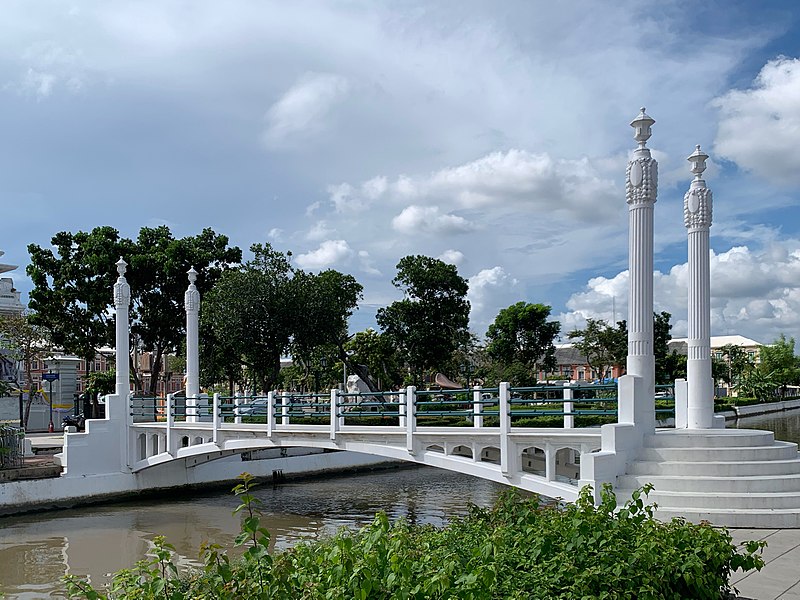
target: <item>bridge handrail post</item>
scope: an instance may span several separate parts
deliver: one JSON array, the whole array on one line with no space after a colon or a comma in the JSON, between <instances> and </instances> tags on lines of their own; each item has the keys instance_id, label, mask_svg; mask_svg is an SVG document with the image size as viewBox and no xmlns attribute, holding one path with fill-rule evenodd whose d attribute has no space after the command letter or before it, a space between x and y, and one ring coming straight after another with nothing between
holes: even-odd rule
<instances>
[{"instance_id":1,"label":"bridge handrail post","mask_svg":"<svg viewBox=\"0 0 800 600\"><path fill-rule=\"evenodd\" d=\"M212 399L212 408L213 412L212 423L212 440L215 445L218 441L218 434L220 426L220 397L219 393L214 393Z\"/></svg>"},{"instance_id":2,"label":"bridge handrail post","mask_svg":"<svg viewBox=\"0 0 800 600\"><path fill-rule=\"evenodd\" d=\"M501 471L504 475L508 475L510 471L511 453L511 445L509 436L511 424L509 396L509 382L501 382L499 385L499 427L500 437Z\"/></svg>"},{"instance_id":3,"label":"bridge handrail post","mask_svg":"<svg viewBox=\"0 0 800 600\"><path fill-rule=\"evenodd\" d=\"M564 404L563 402L564 422L563 427L570 429L575 427L574 406L573 400L574 396L574 390L570 387L572 383L568 381L563 383L563 396Z\"/></svg>"},{"instance_id":4,"label":"bridge handrail post","mask_svg":"<svg viewBox=\"0 0 800 600\"><path fill-rule=\"evenodd\" d=\"M174 441L174 416L173 412L174 404L174 398L173 394L168 394L166 401L166 414L167 418L166 427L166 451L174 456L175 455L174 448L175 450Z\"/></svg>"},{"instance_id":5,"label":"bridge handrail post","mask_svg":"<svg viewBox=\"0 0 800 600\"><path fill-rule=\"evenodd\" d=\"M330 439L335 441L337 432L339 430L340 424L338 413L338 404L339 390L333 387L330 391Z\"/></svg>"},{"instance_id":6,"label":"bridge handrail post","mask_svg":"<svg viewBox=\"0 0 800 600\"><path fill-rule=\"evenodd\" d=\"M239 412L239 407L241 403L241 394L237 391L234 396L234 424L241 424L242 420L241 421L241 416Z\"/></svg>"},{"instance_id":7,"label":"bridge handrail post","mask_svg":"<svg viewBox=\"0 0 800 600\"><path fill-rule=\"evenodd\" d=\"M289 408L289 393L285 391L281 393L281 425L290 425Z\"/></svg>"},{"instance_id":8,"label":"bridge handrail post","mask_svg":"<svg viewBox=\"0 0 800 600\"><path fill-rule=\"evenodd\" d=\"M274 391L269 391L267 395L267 437L270 438L272 437L275 424L275 411L276 407L275 402L275 395Z\"/></svg>"},{"instance_id":9,"label":"bridge handrail post","mask_svg":"<svg viewBox=\"0 0 800 600\"><path fill-rule=\"evenodd\" d=\"M416 386L408 386L406 389L406 442L407 450L412 456L415 452L414 443L414 435L416 428L416 415L415 411L416 395Z\"/></svg>"},{"instance_id":10,"label":"bridge handrail post","mask_svg":"<svg viewBox=\"0 0 800 600\"><path fill-rule=\"evenodd\" d=\"M473 426L476 428L483 428L482 402L482 386L476 385L473 389Z\"/></svg>"},{"instance_id":11,"label":"bridge handrail post","mask_svg":"<svg viewBox=\"0 0 800 600\"><path fill-rule=\"evenodd\" d=\"M398 391L398 425L402 428L406 428L406 408L407 408L406 404L407 390L403 389Z\"/></svg>"}]
</instances>

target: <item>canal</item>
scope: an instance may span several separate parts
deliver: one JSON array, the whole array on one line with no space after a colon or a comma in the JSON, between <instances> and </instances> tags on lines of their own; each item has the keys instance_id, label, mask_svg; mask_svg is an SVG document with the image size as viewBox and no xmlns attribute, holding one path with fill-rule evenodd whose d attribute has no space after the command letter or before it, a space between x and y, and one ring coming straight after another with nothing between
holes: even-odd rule
<instances>
[{"instance_id":1,"label":"canal","mask_svg":"<svg viewBox=\"0 0 800 600\"><path fill-rule=\"evenodd\" d=\"M44 598L62 598L60 579L66 573L87 576L96 586L108 582L108 574L132 565L150 551L155 535L165 535L177 551L179 565L198 565L197 556L202 543L212 541L228 545L238 531L239 519L231 514L238 502L230 493L216 492L135 502L101 505L0 519L0 593L9 599L28 600ZM498 484L455 473L423 467L417 467L286 483L276 487L264 486L257 488L256 495L263 503L264 524L271 531L274 548L285 549L303 539L315 539L330 535L343 526L356 527L368 524L377 511L383 510L393 519L404 517L413 523L443 524L449 517L465 514L470 504L489 506L504 488ZM777 439L800 442L800 409L790 412L743 418L734 426L775 431Z\"/></svg>"},{"instance_id":2,"label":"canal","mask_svg":"<svg viewBox=\"0 0 800 600\"><path fill-rule=\"evenodd\" d=\"M147 501L90 506L0 519L0 596L11 599L63 598L60 578L65 574L85 575L96 586L108 581L108 574L133 565L150 551L155 536L163 534L176 549L179 564L200 566L197 559L201 543L211 541L229 546L239 529L239 518L231 513L239 503L231 493L217 492L188 497L151 499ZM426 467L414 467L320 479L312 479L256 488L255 495L263 502L264 524L271 532L274 548L284 549L303 539L315 539L333 534L342 526L357 527L369 523L377 511L384 511L393 519L404 517L412 523L443 524L448 517L465 514L470 504L491 505L504 486L465 475Z\"/></svg>"}]
</instances>

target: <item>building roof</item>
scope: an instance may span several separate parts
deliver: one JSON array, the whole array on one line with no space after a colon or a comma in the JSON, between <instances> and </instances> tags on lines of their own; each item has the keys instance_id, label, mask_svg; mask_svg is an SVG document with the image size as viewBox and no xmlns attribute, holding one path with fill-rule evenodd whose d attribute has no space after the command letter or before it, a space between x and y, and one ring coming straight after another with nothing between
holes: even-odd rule
<instances>
[{"instance_id":1,"label":"building roof","mask_svg":"<svg viewBox=\"0 0 800 600\"><path fill-rule=\"evenodd\" d=\"M746 337L739 335L727 335L725 336L711 336L710 341L711 348L720 348L723 346L730 345L744 347L756 347L766 345ZM670 344L682 342L688 344L688 338L673 338L670 342Z\"/></svg>"}]
</instances>

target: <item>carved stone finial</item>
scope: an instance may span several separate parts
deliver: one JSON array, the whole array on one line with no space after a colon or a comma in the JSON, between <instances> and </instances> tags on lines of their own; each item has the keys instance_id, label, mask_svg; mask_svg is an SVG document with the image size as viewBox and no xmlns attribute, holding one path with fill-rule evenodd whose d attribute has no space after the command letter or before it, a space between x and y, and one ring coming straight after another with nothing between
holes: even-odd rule
<instances>
[{"instance_id":1,"label":"carved stone finial","mask_svg":"<svg viewBox=\"0 0 800 600\"><path fill-rule=\"evenodd\" d=\"M194 284L196 280L198 274L194 267L192 266L188 272L188 277L190 284Z\"/></svg>"},{"instance_id":2,"label":"carved stone finial","mask_svg":"<svg viewBox=\"0 0 800 600\"><path fill-rule=\"evenodd\" d=\"M124 277L124 275L126 271L127 264L123 259L121 256L120 259L115 263L117 268L118 273L120 277Z\"/></svg>"},{"instance_id":3,"label":"carved stone finial","mask_svg":"<svg viewBox=\"0 0 800 600\"><path fill-rule=\"evenodd\" d=\"M708 155L701 151L701 146L697 144L695 151L686 159L692 163L691 172L695 175L695 179L700 179L703 173L706 169L706 161L709 157Z\"/></svg>"},{"instance_id":4,"label":"carved stone finial","mask_svg":"<svg viewBox=\"0 0 800 600\"><path fill-rule=\"evenodd\" d=\"M656 121L646 114L645 107L641 107L640 113L629 125L635 129L634 139L639 143L641 148L644 148L645 144L652 134L651 127Z\"/></svg>"}]
</instances>

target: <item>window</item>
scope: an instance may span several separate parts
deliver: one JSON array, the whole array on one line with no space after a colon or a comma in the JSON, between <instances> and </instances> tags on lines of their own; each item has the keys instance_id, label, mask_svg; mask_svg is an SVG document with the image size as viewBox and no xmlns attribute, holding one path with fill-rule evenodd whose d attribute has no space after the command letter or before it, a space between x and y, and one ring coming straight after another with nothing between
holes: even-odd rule
<instances>
[{"instance_id":1,"label":"window","mask_svg":"<svg viewBox=\"0 0 800 600\"><path fill-rule=\"evenodd\" d=\"M37 360L32 360L31 363L31 369L34 370L38 370L39 368L39 361Z\"/></svg>"}]
</instances>

